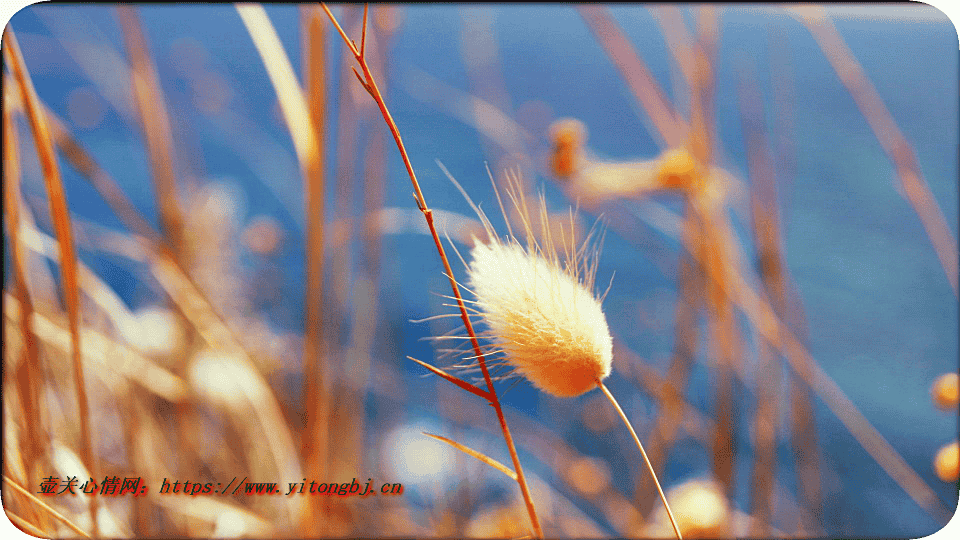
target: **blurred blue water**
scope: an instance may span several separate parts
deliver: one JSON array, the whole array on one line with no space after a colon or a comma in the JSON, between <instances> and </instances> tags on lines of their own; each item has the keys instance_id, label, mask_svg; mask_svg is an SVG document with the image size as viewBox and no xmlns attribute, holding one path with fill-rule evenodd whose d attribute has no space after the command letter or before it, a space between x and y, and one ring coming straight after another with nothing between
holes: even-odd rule
<instances>
[{"instance_id":1,"label":"blurred blue water","mask_svg":"<svg viewBox=\"0 0 960 540\"><path fill-rule=\"evenodd\" d=\"M935 478L930 463L938 448L956 437L957 416L934 410L927 391L933 378L958 366L958 304L917 215L896 187L895 171L864 118L807 31L796 21L767 9L731 6L722 9L717 71L717 124L723 147L723 167L745 179L746 163L737 104L737 68L747 61L757 66L769 123L774 122L770 106L770 27L782 30L794 83L792 107L796 168L791 178L780 178L784 245L788 265L802 297L810 352L872 422L952 509L956 506L956 488ZM231 180L246 194L242 219L259 214L275 215L291 232L280 262L292 314L273 323L299 331L303 273L299 174L289 137L274 111L276 98L259 58L234 9L227 5L143 6L140 15L175 123L180 160L209 178ZM655 138L646 131L643 114L613 65L573 9L567 7L501 6L493 10L506 88L514 106L535 100L547 103L556 115L580 118L590 129L589 145L601 156L616 159L652 158L659 152ZM952 24L933 10L918 7L908 18L887 18L879 7L872 18L839 17L835 22L916 153L923 173L956 238L958 229L958 40ZM431 207L470 214L470 209L433 162L440 159L479 203L489 209L495 203L485 171L481 134L410 95L397 84L411 67L422 69L455 88L469 89L470 81L459 52L463 10L451 5L406 6L404 25L392 42L389 102ZM820 437L828 467L824 487L836 513L825 516L830 534L865 536L922 536L937 525L874 463L822 404L817 404ZM44 39L56 24L77 24L69 38L80 42L104 40L123 51L119 30L110 7L36 5L19 12L12 20L40 96L65 118L70 90L91 84L60 43ZM605 284L615 268L616 277L605 307L616 314L657 292L664 331L639 336L633 319L611 318L611 329L641 356L661 363L671 351L674 281L637 248L612 233L607 236L598 282ZM385 238L383 305L398 306L390 322L399 326L403 355L432 359L432 348L416 340L431 333L428 327L403 322L436 314L441 302L423 291L447 291L433 244L424 236L399 235ZM139 134L110 107L100 127L73 131L151 221L157 220L148 162ZM234 108L262 133L232 132L191 109L189 87L172 62L171 49L186 36L205 47L207 63L231 82ZM671 61L660 29L646 10L620 5L611 10L671 99L684 97L672 84ZM76 215L112 227L120 226L100 198L70 167L63 167L68 199ZM85 260L132 306L152 300L118 260L83 254ZM272 5L266 8L295 67L301 65L297 7ZM409 184L396 153L390 148L387 205L413 207ZM681 445L664 475L668 483L706 469L706 455ZM546 412L545 398L522 383L506 395L506 404L531 414ZM711 376L700 366L689 389L692 402L708 410ZM249 146L267 150L255 167L236 153L232 138L250 137ZM574 442L584 453L615 455L614 446L577 433ZM550 204L561 209L566 202L549 180L542 180ZM430 388L418 370L409 369L406 382L413 388ZM654 412L654 405L639 398L632 405ZM781 481L792 486L792 472L781 470ZM613 477L627 479L626 465Z\"/></svg>"}]
</instances>

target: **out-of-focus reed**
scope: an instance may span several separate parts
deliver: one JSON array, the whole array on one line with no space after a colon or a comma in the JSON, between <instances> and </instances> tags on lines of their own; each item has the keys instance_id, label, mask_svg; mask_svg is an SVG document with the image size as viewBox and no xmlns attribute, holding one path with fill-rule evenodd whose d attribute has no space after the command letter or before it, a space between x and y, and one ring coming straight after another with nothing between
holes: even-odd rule
<instances>
[{"instance_id":1,"label":"out-of-focus reed","mask_svg":"<svg viewBox=\"0 0 960 540\"><path fill-rule=\"evenodd\" d=\"M407 389L393 293L396 239L410 233L433 238L458 297L440 235L462 245L483 237L483 226L471 217L428 208L403 147L404 165L413 180L417 207L387 198L389 155L383 119L399 144L399 131L386 109L397 64L390 49L404 9L396 6L338 8L346 46L338 50L319 6L299 11L301 69L294 69L291 37L277 34L262 7L240 6L236 28L256 49L249 62L263 68L260 80L237 83L198 41L177 41L169 58L153 54L147 10L126 6L116 10L120 41L72 38L52 8L44 12L51 30L93 85L71 95L65 118L57 117L50 96L38 95L12 29L4 31L4 226L10 265L4 296L4 507L14 524L39 536L577 536L672 536L648 478L615 427L616 416L589 394L572 405L546 401L563 421L553 424L546 412L536 418L502 405L491 376L485 389L431 364L427 368L456 385L436 386L437 406ZM630 39L605 6L576 9L633 92L660 152L646 159L607 161L592 154L583 121L556 118L544 103L512 104L494 25L482 9L462 22L461 47L470 93L412 67L408 73L419 94L480 133L496 172L510 165L524 171L516 187L522 204L508 205L504 219L527 245L563 236L580 246L587 235L582 224L527 197L537 176L554 177L573 203L608 214L610 231L667 263L676 291L672 354L662 370L630 349L630 340L613 334L612 386L638 389L624 404L633 412L644 397L657 406L654 418L635 418L653 469L660 473L686 441L705 451L707 477L670 482L666 490L683 534L692 537L830 534L824 519L825 490L813 405L820 398L903 489L937 520L948 514L942 502L819 366L805 346L802 307L786 261L777 187L789 180L789 136L765 132L765 108L752 65L740 66L739 108L746 149L749 184L727 169L713 119L721 9L651 8L689 103L671 103ZM814 10L797 12L875 131L956 292L956 243L917 165L918 157L829 20ZM456 449L455 480L437 479L411 497L348 499L197 495L187 502L155 493L164 477L214 482L241 476L257 481L388 479L393 467L382 454L443 452ZM236 189L202 171L200 119L219 127L219 136L282 202L280 216L247 219ZM86 137L109 115L96 112L97 103L117 112L142 151L157 213L156 221L113 180L128 175ZM43 476L103 478L105 474L143 478L151 492L141 498L33 495ZM382 448L388 431L425 409L464 436L420 437L403 448ZM89 221L68 196L73 172L86 180L119 220L120 229ZM245 84L274 89L282 124L260 127L242 101ZM754 272L730 216L749 195L750 229L759 264ZM618 213L620 203L632 205L651 230L680 241L679 255L644 236ZM686 389L702 361L717 380L707 408L691 403ZM616 442L610 461L571 443L569 433L577 429ZM957 446L953 441L932 457L937 477L956 482ZM265 305L301 316L288 296L305 297L303 321L284 331L272 324ZM937 408L956 410L956 374L949 374L931 389ZM777 124L789 123L790 82L781 68L775 83ZM793 483L777 467L781 417L789 424ZM735 468L750 458L749 512L737 509ZM272 178L256 157L270 154L299 166L299 176ZM295 273L279 261L293 252L302 258L303 290L284 287ZM737 411L745 386L757 396L755 411ZM487 470L508 476L508 496L486 477ZM170 94L168 62L187 93ZM135 308L120 296L127 284L139 299ZM117 263L133 277L117 278L105 268ZM752 375L743 361L755 353L760 371ZM751 458L736 433L750 432ZM789 400L778 402L781 381L789 385ZM679 213L660 203L666 198L681 201ZM284 191L282 185L302 180L302 190ZM465 322L472 306L456 302ZM636 320L656 319L643 307ZM635 486L624 490L623 470ZM509 454L512 467L493 458Z\"/></svg>"}]
</instances>

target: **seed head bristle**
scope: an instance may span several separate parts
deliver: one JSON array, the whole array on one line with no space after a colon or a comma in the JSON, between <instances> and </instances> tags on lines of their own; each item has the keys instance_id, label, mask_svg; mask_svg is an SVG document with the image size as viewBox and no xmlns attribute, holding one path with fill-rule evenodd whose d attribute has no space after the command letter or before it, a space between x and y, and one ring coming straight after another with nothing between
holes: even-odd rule
<instances>
[{"instance_id":1,"label":"seed head bristle","mask_svg":"<svg viewBox=\"0 0 960 540\"><path fill-rule=\"evenodd\" d=\"M468 283L487 329L491 349L498 349L513 369L543 391L560 397L573 397L595 388L596 383L609 375L612 363L612 339L599 301L593 292L596 252L585 245L578 248L568 244L568 234L559 239L563 248L559 253L555 239L546 223L549 218L544 201L534 207L539 213L539 220L532 220L516 175L509 175L508 199L517 210L526 235L526 245L522 245L512 234L502 239L490 233L488 243L477 241L472 249Z\"/></svg>"}]
</instances>

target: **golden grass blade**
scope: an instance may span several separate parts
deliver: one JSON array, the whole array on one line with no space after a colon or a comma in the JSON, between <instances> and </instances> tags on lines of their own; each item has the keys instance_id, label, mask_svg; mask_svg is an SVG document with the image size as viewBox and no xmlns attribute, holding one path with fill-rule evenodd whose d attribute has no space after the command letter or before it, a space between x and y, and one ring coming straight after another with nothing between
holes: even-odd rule
<instances>
[{"instance_id":1,"label":"golden grass blade","mask_svg":"<svg viewBox=\"0 0 960 540\"><path fill-rule=\"evenodd\" d=\"M796 374L789 373L789 385L786 403L792 402L790 419L791 427L791 445L796 466L797 499L799 503L817 514L805 517L802 513L795 514L798 534L821 531L822 518L818 514L822 505L820 468L822 463L816 437L816 420L811 389L805 386ZM792 63L788 55L786 39L783 29L771 35L776 60L777 70L772 82L776 140L774 145L777 162L778 184L785 192L790 189L796 167L796 144L792 139L794 121L792 117L793 99ZM777 300L773 308L779 312L782 320L794 328L795 335L802 338L805 333L806 324L798 293L786 266L782 264L783 282L778 288L782 290L782 300ZM780 203L782 216L790 212Z\"/></svg>"},{"instance_id":2,"label":"golden grass blade","mask_svg":"<svg viewBox=\"0 0 960 540\"><path fill-rule=\"evenodd\" d=\"M7 96L13 94L14 85L5 85L4 90L4 99L2 116L4 189L3 200L4 216L13 267L13 293L28 315L33 313L33 304L27 284L26 264L20 232L20 172L19 143L14 123L13 100ZM44 436L38 406L40 358L36 338L28 318L24 318L18 327L24 347L15 374L18 397L26 420L27 443L24 455L28 482L40 481L36 474L37 461L42 451Z\"/></svg>"},{"instance_id":3,"label":"golden grass blade","mask_svg":"<svg viewBox=\"0 0 960 540\"><path fill-rule=\"evenodd\" d=\"M83 341L89 346L84 348L84 360L89 366L100 369L108 368L121 374L130 381L134 382L148 391L173 403L184 401L188 394L187 386L179 377L128 347L92 329L84 329L81 334ZM28 317L37 339L46 345L65 352L70 350L70 333L47 317L37 312L30 314L26 313L21 303L13 297L4 296L4 316L13 322L22 324Z\"/></svg>"},{"instance_id":4,"label":"golden grass blade","mask_svg":"<svg viewBox=\"0 0 960 540\"><path fill-rule=\"evenodd\" d=\"M524 138L531 135L501 108L491 102L453 87L422 70L411 66L405 85L408 92L416 99L422 102L441 107L446 113L474 128L497 145L502 153L520 156L525 155Z\"/></svg>"},{"instance_id":5,"label":"golden grass blade","mask_svg":"<svg viewBox=\"0 0 960 540\"><path fill-rule=\"evenodd\" d=\"M377 104L384 121L390 130L397 146L414 189L418 207L423 214L429 228L458 306L463 321L485 380L490 396L490 402L495 411L518 478L518 483L526 505L535 536L542 538L543 534L512 438L508 427L487 366L485 357L482 352L444 248L433 221L432 211L428 208L398 129L387 107L365 58L348 38L325 3L321 4L328 17L338 30L359 64L363 72L364 79L361 83Z\"/></svg>"},{"instance_id":6,"label":"golden grass blade","mask_svg":"<svg viewBox=\"0 0 960 540\"><path fill-rule=\"evenodd\" d=\"M706 189L693 192L688 210L693 212L689 216L703 242L702 249L709 262L701 267L710 278L707 283L707 310L711 352L716 360L716 409L717 427L713 447L713 465L715 477L723 487L727 498L732 500L736 492L736 460L738 456L734 408L733 372L738 369L743 350L732 304L722 293L725 269L731 263L723 246L724 238L718 234L717 223L725 220L724 207L710 204ZM714 111L715 107L714 82L715 47L718 31L716 9L712 6L706 5L697 10L697 37L694 49L694 77L691 84L690 101L691 114L689 147L700 172L702 186L706 187L720 181L710 170L710 165L715 158Z\"/></svg>"},{"instance_id":7,"label":"golden grass blade","mask_svg":"<svg viewBox=\"0 0 960 540\"><path fill-rule=\"evenodd\" d=\"M577 6L578 11L591 31L617 66L634 95L647 112L656 129L650 131L651 136L659 135L661 142L669 148L678 147L683 141L683 134L686 129L685 122L678 117L654 78L619 27L603 6Z\"/></svg>"},{"instance_id":8,"label":"golden grass blade","mask_svg":"<svg viewBox=\"0 0 960 540\"><path fill-rule=\"evenodd\" d=\"M668 50L678 66L686 84L691 88L696 75L694 65L692 37L683 19L681 8L675 4L666 4L649 8L650 13L661 28L661 32L668 45Z\"/></svg>"},{"instance_id":9,"label":"golden grass blade","mask_svg":"<svg viewBox=\"0 0 960 540\"><path fill-rule=\"evenodd\" d=\"M786 309L783 268L784 264L780 250L779 213L777 209L777 178L773 169L773 161L767 139L764 135L762 101L752 65L745 65L739 70L741 77L739 88L740 113L743 135L746 143L749 175L753 185L751 201L754 240L760 260L760 279L778 314L782 319ZM756 409L753 432L755 455L751 478L752 510L754 517L752 535L763 536L772 534L770 530L774 500L773 484L777 467L776 454L782 365L773 357L772 347L762 339L757 341ZM815 456L816 438L804 440L804 445L810 445Z\"/></svg>"},{"instance_id":10,"label":"golden grass blade","mask_svg":"<svg viewBox=\"0 0 960 540\"><path fill-rule=\"evenodd\" d=\"M921 172L912 146L905 137L874 86L836 28L820 7L806 5L791 10L808 28L870 126L884 150L895 166L900 184L904 194L918 215L931 241L955 295L960 295L958 287L958 266L960 259L957 241L953 236L943 214Z\"/></svg>"},{"instance_id":11,"label":"golden grass blade","mask_svg":"<svg viewBox=\"0 0 960 540\"><path fill-rule=\"evenodd\" d=\"M304 367L304 405L306 420L302 449L308 475L322 477L326 475L329 452L329 437L327 421L329 414L328 382L324 373L329 356L329 352L321 317L325 310L325 300L323 283L324 269L324 257L325 187L323 151L326 120L326 74L325 63L326 39L324 22L318 7L303 7L304 40L303 72L306 79L309 127L314 135L314 160L308 163L301 161L304 178L304 195L307 236L305 304ZM279 80L285 80L283 93L297 93L299 89L288 60L282 78L272 78L276 87ZM313 501L313 508L317 515L313 521L323 520L320 501ZM296 113L296 106L288 106L292 114ZM294 124L287 122L294 137ZM274 46L279 46L279 41L270 39ZM266 18L261 8L259 14ZM282 49L274 54L283 54ZM279 96L282 89L276 88ZM269 36L269 30L262 32ZM295 96L286 100L296 100ZM303 144L311 144L309 139Z\"/></svg>"},{"instance_id":12,"label":"golden grass blade","mask_svg":"<svg viewBox=\"0 0 960 540\"><path fill-rule=\"evenodd\" d=\"M237 4L236 8L242 19L263 61L272 84L276 90L282 113L287 124L301 165L306 171L319 164L320 155L316 129L313 124L307 103L288 58L276 33L262 6L250 4Z\"/></svg>"},{"instance_id":13,"label":"golden grass blade","mask_svg":"<svg viewBox=\"0 0 960 540\"><path fill-rule=\"evenodd\" d=\"M48 534L44 532L24 519L8 510L5 509L6 516L18 527L22 529L26 532L40 538L48 537Z\"/></svg>"},{"instance_id":14,"label":"golden grass blade","mask_svg":"<svg viewBox=\"0 0 960 540\"><path fill-rule=\"evenodd\" d=\"M424 432L422 432L424 435L445 443L466 454L488 465L501 472L514 481L517 481L517 475L504 465L490 457L483 454L452 440L445 437Z\"/></svg>"},{"instance_id":15,"label":"golden grass blade","mask_svg":"<svg viewBox=\"0 0 960 540\"><path fill-rule=\"evenodd\" d=\"M356 180L355 170L356 156L360 153L358 132L363 121L368 120L370 107L360 107L351 84L340 84L334 108L337 112L335 173L332 179L335 183L333 214L338 225L331 228L329 247L332 253L344 253L350 249L356 229L354 213L354 188ZM347 317L351 307L351 283L355 281L352 274L351 257L333 256L331 262L330 301L327 307L334 315L330 319L329 336L341 335L346 331ZM348 80L352 71L351 66L353 55L345 50L336 58L341 81ZM351 27L359 15L356 7L344 7L344 24ZM343 357L338 351L331 351L331 357ZM334 347L336 343L332 340L328 347Z\"/></svg>"},{"instance_id":16,"label":"golden grass blade","mask_svg":"<svg viewBox=\"0 0 960 540\"><path fill-rule=\"evenodd\" d=\"M386 134L381 130L375 130L369 137L369 142L363 157L364 169L361 176L365 179L362 200L362 217L360 229L361 257L356 282L358 286L354 306L351 341L353 361L348 369L347 380L354 402L361 403L366 399L371 363L378 338L381 281L382 237L384 230L380 225L379 218L385 200L386 164ZM367 48L374 72L387 74L388 53L393 29L377 23L370 38L371 47ZM352 440L342 446L343 451L355 456L355 468L363 470L363 452L366 422L364 418L358 418L352 425ZM378 19L396 19L400 6L384 6L379 8Z\"/></svg>"},{"instance_id":17,"label":"golden grass blade","mask_svg":"<svg viewBox=\"0 0 960 540\"><path fill-rule=\"evenodd\" d=\"M20 92L20 99L24 106L33 133L34 143L39 157L50 204L50 211L57 237L59 241L64 301L68 314L71 336L71 346L80 429L81 456L86 466L96 475L98 470L94 461L89 421L89 411L81 352L80 329L81 321L76 256L72 238L69 211L53 145L43 109L27 70L14 33L8 29L4 31L4 50L6 62L12 71ZM95 535L96 525L97 504L95 500L91 504Z\"/></svg>"},{"instance_id":18,"label":"golden grass blade","mask_svg":"<svg viewBox=\"0 0 960 540\"><path fill-rule=\"evenodd\" d=\"M691 116L690 121L690 149L695 158L706 171L711 163L715 159L714 150L715 143L714 138L715 101L714 90L714 68L716 51L717 27L717 17L715 8L709 5L705 5L697 11L697 38L693 51L694 77L691 84L690 101Z\"/></svg>"},{"instance_id":19,"label":"golden grass blade","mask_svg":"<svg viewBox=\"0 0 960 540\"><path fill-rule=\"evenodd\" d=\"M449 374L445 371L435 367L427 363L408 356L407 358L426 368L435 374L448 381L465 390L489 401L491 400L491 396L489 392L483 390L457 377Z\"/></svg>"},{"instance_id":20,"label":"golden grass blade","mask_svg":"<svg viewBox=\"0 0 960 540\"><path fill-rule=\"evenodd\" d=\"M156 71L148 51L145 37L134 6L121 5L117 7L117 15L130 60L132 86L138 107L152 169L161 228L175 254L179 257L184 257L184 219L179 200L176 176L173 167L173 148L170 121Z\"/></svg>"},{"instance_id":21,"label":"golden grass blade","mask_svg":"<svg viewBox=\"0 0 960 540\"><path fill-rule=\"evenodd\" d=\"M52 516L62 522L75 532L80 535L86 538L92 538L92 536L80 528L67 518L55 510L11 479L7 476L3 474L3 480L17 491L46 511Z\"/></svg>"},{"instance_id":22,"label":"golden grass blade","mask_svg":"<svg viewBox=\"0 0 960 540\"><path fill-rule=\"evenodd\" d=\"M112 178L79 143L66 128L64 122L44 103L44 110L53 139L56 146L71 165L86 178L90 181L91 185L96 189L123 223L134 233L144 237L157 244L161 241L160 237L152 227L143 217Z\"/></svg>"},{"instance_id":23,"label":"golden grass blade","mask_svg":"<svg viewBox=\"0 0 960 540\"><path fill-rule=\"evenodd\" d=\"M622 420L630 432L641 453L645 463L653 479L662 502L669 518L674 531L678 540L682 540L682 536L674 516L659 482L657 479L655 471L631 423L617 401L607 388L599 378L597 384L604 394L614 407Z\"/></svg>"},{"instance_id":24,"label":"golden grass blade","mask_svg":"<svg viewBox=\"0 0 960 540\"><path fill-rule=\"evenodd\" d=\"M312 111L276 32L262 5L241 4L235 6L262 59L270 80L277 94L281 110L294 144L304 179L304 194L307 225L305 332L303 359L304 379L304 408L307 415L303 449L308 474L317 477L325 477L328 453L327 438L325 378L321 375L326 357L320 317L323 305L323 257L324 185L322 155L323 97L322 64L310 67ZM322 62L324 37L318 24L309 21L309 59ZM307 521L322 524L324 520L322 511ZM319 511L321 500L316 499L312 505ZM319 49L319 59L313 56Z\"/></svg>"}]
</instances>

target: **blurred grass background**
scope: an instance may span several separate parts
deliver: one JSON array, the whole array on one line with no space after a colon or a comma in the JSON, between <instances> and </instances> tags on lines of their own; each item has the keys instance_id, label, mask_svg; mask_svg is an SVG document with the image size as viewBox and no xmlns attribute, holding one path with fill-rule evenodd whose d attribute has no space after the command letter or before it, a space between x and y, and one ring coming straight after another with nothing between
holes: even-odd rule
<instances>
[{"instance_id":1,"label":"blurred grass background","mask_svg":"<svg viewBox=\"0 0 960 540\"><path fill-rule=\"evenodd\" d=\"M495 418L478 402L405 359L438 355L423 338L454 329L454 322L410 323L443 312L447 284L392 142L330 24L311 6L265 6L312 106L319 102L310 69L326 93L325 114L313 118L324 144L324 275L319 316L319 402L304 403L305 297L310 248L301 167L264 64L234 6L35 5L18 12L10 23L37 95L63 129L51 127L79 265L80 339L86 388L77 393L62 269L37 145L5 51L4 112L4 196L18 183L20 197L4 206L5 220L17 208L23 272L4 272L4 475L35 493L43 476L141 476L152 490L146 498L45 497L43 501L84 531L109 536L523 536L531 530L516 486L497 472L421 434L437 432L509 464ZM806 25L790 13L773 7L509 6L373 6L367 52L439 225L461 248L475 229L473 212L434 162L439 159L493 217L495 198L484 164L499 178L506 167L519 167L531 190L543 189L550 210L566 216L577 180L559 179L549 164L558 147L549 127L560 118L576 118L587 128L587 157L601 169L658 159L671 145L591 28L621 31L680 118L707 104L711 165L724 171L717 221L731 224L727 236L703 228L697 237L766 298L817 364L916 475L926 499L904 490L862 446L816 387L810 391L756 329L747 307L708 294L716 269L690 258L679 233L691 214L682 194L662 191L581 204L586 229L602 213L607 232L597 283L613 282L603 306L617 343L610 384L643 438L661 452L658 472L669 493L694 501L689 536L923 536L940 528L957 506L957 485L935 475L933 457L957 436L957 410L937 410L928 390L935 378L957 369L957 297L923 222L924 214L940 212L953 240L957 237L957 33L942 13L922 5L825 9L905 139L916 164L937 208L912 206L900 185L902 175ZM547 536L670 536L635 452L598 391L570 401L545 396L522 381L498 387ZM189 501L155 494L163 478L225 483L235 476L285 485L310 475L312 458L326 471L319 481L402 482L404 495L367 499L199 496ZM50 536L75 534L39 504L5 490L4 509ZM711 69L686 78L684 48L699 39ZM734 335L737 369L726 373L716 337ZM359 40L359 6L335 9L348 34ZM312 418L327 431L325 447L303 437ZM5 269L16 268L8 221L4 222ZM80 428L79 393L88 401L89 437ZM782 292L771 289L774 263L781 267ZM19 325L26 308L34 312L32 329Z\"/></svg>"}]
</instances>

